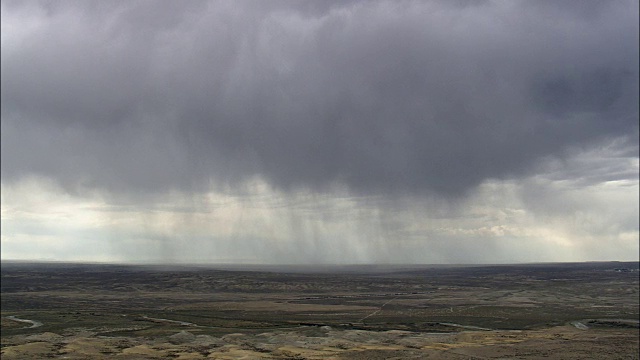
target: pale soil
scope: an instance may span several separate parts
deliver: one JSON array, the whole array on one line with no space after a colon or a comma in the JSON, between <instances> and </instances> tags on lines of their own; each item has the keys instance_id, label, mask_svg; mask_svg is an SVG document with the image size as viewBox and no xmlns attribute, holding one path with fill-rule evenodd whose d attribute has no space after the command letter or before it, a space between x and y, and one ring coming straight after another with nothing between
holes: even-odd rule
<instances>
[{"instance_id":1,"label":"pale soil","mask_svg":"<svg viewBox=\"0 0 640 360\"><path fill-rule=\"evenodd\" d=\"M27 336L17 335L5 339L5 345L2 350L2 359L42 359L46 358L73 359L99 359L103 358L126 359L366 359L488 359L498 358L521 359L638 359L638 329L595 329L581 330L569 325L542 330L514 331L469 331L447 334L434 334L403 331L392 331L336 330L323 327L321 336L308 336L304 334L307 327L301 327L297 330L268 332L254 335L240 333L230 334L218 338L207 335L196 335L184 330L169 337L150 338L136 337L110 337L87 334L62 336L54 333L40 333Z\"/></svg>"}]
</instances>

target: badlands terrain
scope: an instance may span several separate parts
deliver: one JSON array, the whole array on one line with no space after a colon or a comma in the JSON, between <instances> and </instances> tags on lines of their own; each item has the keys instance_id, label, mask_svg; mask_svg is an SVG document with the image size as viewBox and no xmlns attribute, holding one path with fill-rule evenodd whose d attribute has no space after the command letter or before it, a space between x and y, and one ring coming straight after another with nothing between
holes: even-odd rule
<instances>
[{"instance_id":1,"label":"badlands terrain","mask_svg":"<svg viewBox=\"0 0 640 360\"><path fill-rule=\"evenodd\" d=\"M93 264L1 262L1 353L3 359L345 359L639 359L639 275L637 262L614 262L473 266L350 266L343 267L195 266L136 266Z\"/></svg>"}]
</instances>

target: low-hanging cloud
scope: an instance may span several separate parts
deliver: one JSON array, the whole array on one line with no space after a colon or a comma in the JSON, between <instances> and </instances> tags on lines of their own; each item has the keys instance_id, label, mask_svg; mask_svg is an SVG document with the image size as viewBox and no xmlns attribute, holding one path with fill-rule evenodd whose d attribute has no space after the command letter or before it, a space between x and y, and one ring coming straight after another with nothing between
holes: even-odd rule
<instances>
[{"instance_id":1,"label":"low-hanging cloud","mask_svg":"<svg viewBox=\"0 0 640 360\"><path fill-rule=\"evenodd\" d=\"M126 194L139 193L159 194L168 190L205 191L213 185L231 187L258 178L283 192L303 188L322 193L339 184L355 194L435 193L448 197L466 193L488 179L508 179L531 175L541 161L564 156L569 151L609 139L626 138L628 147L637 152L638 110L638 3L634 1L598 2L447 2L431 1L315 2L173 2L119 1L95 3L2 1L2 178L9 182L31 174L53 178L70 191L82 187Z\"/></svg>"}]
</instances>

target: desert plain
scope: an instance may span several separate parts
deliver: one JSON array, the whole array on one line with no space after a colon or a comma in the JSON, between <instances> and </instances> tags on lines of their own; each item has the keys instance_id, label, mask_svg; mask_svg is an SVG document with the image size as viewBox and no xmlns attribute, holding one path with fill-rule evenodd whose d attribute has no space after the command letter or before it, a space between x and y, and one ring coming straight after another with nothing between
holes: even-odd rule
<instances>
[{"instance_id":1,"label":"desert plain","mask_svg":"<svg viewBox=\"0 0 640 360\"><path fill-rule=\"evenodd\" d=\"M136 265L1 262L1 359L433 359L639 359L639 262L607 262L456 266L415 265L407 266L268 266Z\"/></svg>"}]
</instances>

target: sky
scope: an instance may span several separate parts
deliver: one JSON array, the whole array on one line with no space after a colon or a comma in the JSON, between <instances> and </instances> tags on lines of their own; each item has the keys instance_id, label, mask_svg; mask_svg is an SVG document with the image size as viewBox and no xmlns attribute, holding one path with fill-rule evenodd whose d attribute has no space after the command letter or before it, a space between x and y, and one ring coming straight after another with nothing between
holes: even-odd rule
<instances>
[{"instance_id":1,"label":"sky","mask_svg":"<svg viewBox=\"0 0 640 360\"><path fill-rule=\"evenodd\" d=\"M623 260L639 260L639 6L637 1L363 1L15 1L1 0L1 259L163 263L340 264L461 264Z\"/></svg>"}]
</instances>

